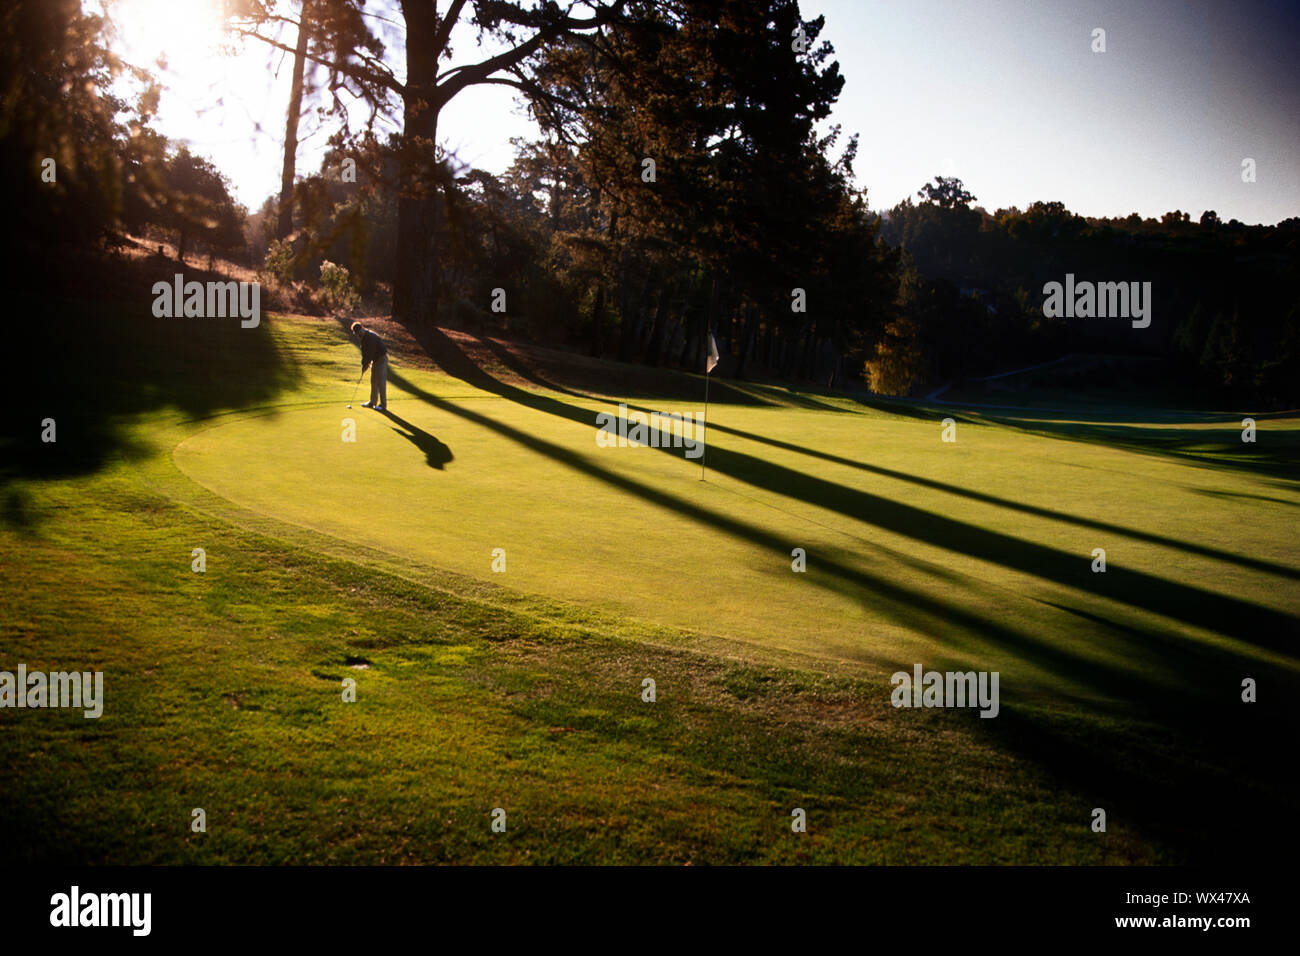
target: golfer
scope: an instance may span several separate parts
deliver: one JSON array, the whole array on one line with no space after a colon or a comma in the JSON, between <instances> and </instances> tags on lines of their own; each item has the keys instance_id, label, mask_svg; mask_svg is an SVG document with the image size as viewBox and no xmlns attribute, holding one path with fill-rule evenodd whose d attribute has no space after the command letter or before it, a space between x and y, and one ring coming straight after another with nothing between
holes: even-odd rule
<instances>
[{"instance_id":1,"label":"golfer","mask_svg":"<svg viewBox=\"0 0 1300 956\"><path fill-rule=\"evenodd\" d=\"M386 409L387 401L386 392L387 350L380 336L373 331L365 327L359 322L354 322L350 328L352 333L360 342L363 374L367 368L373 366L371 374L371 399L362 406L382 411Z\"/></svg>"}]
</instances>

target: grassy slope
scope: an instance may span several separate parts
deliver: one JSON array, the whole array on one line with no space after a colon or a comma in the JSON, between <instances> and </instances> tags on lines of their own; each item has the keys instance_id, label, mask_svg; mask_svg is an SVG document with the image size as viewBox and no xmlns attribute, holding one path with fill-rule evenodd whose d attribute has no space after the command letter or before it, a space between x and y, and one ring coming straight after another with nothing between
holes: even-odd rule
<instances>
[{"instance_id":1,"label":"grassy slope","mask_svg":"<svg viewBox=\"0 0 1300 956\"><path fill-rule=\"evenodd\" d=\"M650 450L597 450L591 436L596 400L505 385L491 392L402 363L391 395L398 424L357 408L358 444L338 440L354 351L328 323L274 321L253 370L241 338L171 345L198 393L212 375L280 381L281 392L209 399L134 403L118 421L121 443L88 475L8 482L0 557L6 570L0 667L98 667L107 671L108 711L99 722L60 712L5 711L0 718L0 826L24 830L21 858L117 861L637 861L1088 862L1202 859L1242 851L1239 834L1279 822L1295 797L1259 759L1295 721L1277 705L1231 706L1243 667L1277 692L1295 685L1295 486L1291 482L965 421L957 445L941 445L934 417L888 414L836 399L791 396L790 403L836 410L728 404L713 409L712 478L698 483L693 465ZM888 672L915 662L1002 669L1003 717L889 708ZM1087 572L1089 550L1106 546L1113 569L1105 579ZM1096 836L1086 826L1092 806L1109 808L1110 832ZM808 548L809 574L790 573L788 549ZM190 807L208 810L209 834L188 832ZM790 834L789 810L808 809L810 833ZM491 547L508 549L507 575L488 572ZM208 549L207 574L189 572L191 547ZM340 703L342 677L358 679L359 703ZM488 813L507 809L508 834L490 834ZM639 700L643 677L657 680L658 703ZM126 386L102 369L105 396Z\"/></svg>"}]
</instances>

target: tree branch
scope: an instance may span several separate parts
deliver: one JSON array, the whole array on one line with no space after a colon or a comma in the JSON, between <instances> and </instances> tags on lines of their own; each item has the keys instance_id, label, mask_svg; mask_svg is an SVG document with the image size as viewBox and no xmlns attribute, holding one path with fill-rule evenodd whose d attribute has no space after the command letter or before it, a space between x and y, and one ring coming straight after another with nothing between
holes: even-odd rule
<instances>
[{"instance_id":1,"label":"tree branch","mask_svg":"<svg viewBox=\"0 0 1300 956\"><path fill-rule=\"evenodd\" d=\"M433 48L438 54L444 49L450 38L450 34L459 18L467 0L453 0L446 15L439 24L434 37Z\"/></svg>"},{"instance_id":2,"label":"tree branch","mask_svg":"<svg viewBox=\"0 0 1300 956\"><path fill-rule=\"evenodd\" d=\"M445 103L468 86L483 82L496 71L513 67L533 54L546 43L566 33L597 29L620 17L625 0L617 0L614 6L600 9L595 16L585 19L577 19L567 16L547 21L533 37L513 48L479 63L455 68L443 74L437 87L441 101ZM507 22L528 26L543 22L540 17L519 11L520 19L500 18Z\"/></svg>"},{"instance_id":3,"label":"tree branch","mask_svg":"<svg viewBox=\"0 0 1300 956\"><path fill-rule=\"evenodd\" d=\"M346 62L334 62L308 52L305 58L328 69L336 70L362 83L375 83L403 97L406 88L390 74L382 72L367 72L359 69ZM234 26L235 32L242 36L254 38L274 48L296 56L296 50L278 41L265 36L255 30Z\"/></svg>"}]
</instances>

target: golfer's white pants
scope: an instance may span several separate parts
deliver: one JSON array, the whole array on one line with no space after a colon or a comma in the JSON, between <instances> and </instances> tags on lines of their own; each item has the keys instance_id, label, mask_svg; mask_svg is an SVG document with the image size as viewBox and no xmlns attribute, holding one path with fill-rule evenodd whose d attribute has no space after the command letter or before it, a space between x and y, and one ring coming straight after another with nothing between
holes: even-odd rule
<instances>
[{"instance_id":1,"label":"golfer's white pants","mask_svg":"<svg viewBox=\"0 0 1300 956\"><path fill-rule=\"evenodd\" d=\"M372 364L371 379L371 390L370 401L372 405L380 405L387 406L386 390L387 356L383 355L376 358Z\"/></svg>"}]
</instances>

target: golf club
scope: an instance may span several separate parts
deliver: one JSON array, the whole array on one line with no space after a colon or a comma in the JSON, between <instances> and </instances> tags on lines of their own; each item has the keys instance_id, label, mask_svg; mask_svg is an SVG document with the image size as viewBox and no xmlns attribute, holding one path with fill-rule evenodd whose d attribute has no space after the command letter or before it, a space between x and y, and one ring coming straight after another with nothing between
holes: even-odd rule
<instances>
[{"instance_id":1,"label":"golf club","mask_svg":"<svg viewBox=\"0 0 1300 956\"><path fill-rule=\"evenodd\" d=\"M354 391L350 401L347 405L348 410L352 408L352 403L355 399L355 393L359 385L361 380L365 373L365 370L363 369L354 387Z\"/></svg>"}]
</instances>

